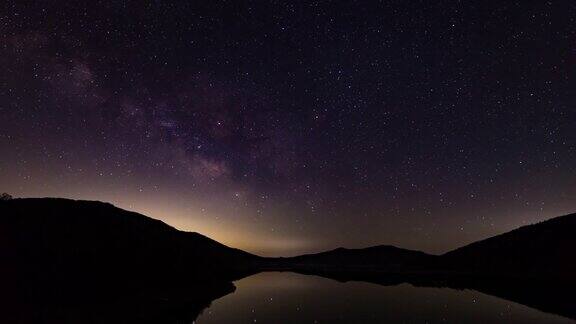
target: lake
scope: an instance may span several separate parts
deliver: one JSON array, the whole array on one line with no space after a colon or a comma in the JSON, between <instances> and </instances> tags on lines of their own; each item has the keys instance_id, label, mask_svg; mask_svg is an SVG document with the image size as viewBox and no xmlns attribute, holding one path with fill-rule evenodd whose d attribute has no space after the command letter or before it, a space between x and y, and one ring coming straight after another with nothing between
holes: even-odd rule
<instances>
[{"instance_id":1,"label":"lake","mask_svg":"<svg viewBox=\"0 0 576 324\"><path fill-rule=\"evenodd\" d=\"M330 279L319 277L286 272L265 272L235 281L237 291L212 302L211 306L203 311L195 323L203 324L214 323L396 323L575 323L575 321L556 315L547 313L510 301L471 290L458 290L446 288L415 287L409 284L386 286L363 282L349 282L343 283Z\"/></svg>"}]
</instances>

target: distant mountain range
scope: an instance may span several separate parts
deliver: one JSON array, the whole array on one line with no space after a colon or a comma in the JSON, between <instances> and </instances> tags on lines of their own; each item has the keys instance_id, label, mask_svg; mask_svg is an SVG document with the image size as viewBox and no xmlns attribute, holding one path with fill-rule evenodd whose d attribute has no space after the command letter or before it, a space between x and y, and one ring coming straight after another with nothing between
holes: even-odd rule
<instances>
[{"instance_id":1,"label":"distant mountain range","mask_svg":"<svg viewBox=\"0 0 576 324\"><path fill-rule=\"evenodd\" d=\"M477 276L523 279L564 280L576 281L576 253L573 249L576 245L576 213L555 218L536 224L525 226L509 232L467 245L442 255L431 255L423 252L403 249L392 246L377 246L360 249L349 249L341 248L321 253L304 255L290 258L278 258L271 260L271 267L290 269L301 271L346 272L378 272L410 274L442 274L446 276Z\"/></svg>"},{"instance_id":2,"label":"distant mountain range","mask_svg":"<svg viewBox=\"0 0 576 324\"><path fill-rule=\"evenodd\" d=\"M297 270L318 270L327 271L331 270L344 271L379 271L394 272L415 271L427 268L429 264L432 264L437 257L423 252L404 249L392 246L381 245L367 248L355 249L338 248L330 251L314 254L310 254L287 258L272 258L268 259L270 267L276 267Z\"/></svg>"},{"instance_id":3,"label":"distant mountain range","mask_svg":"<svg viewBox=\"0 0 576 324\"><path fill-rule=\"evenodd\" d=\"M339 248L331 251L288 258L264 258L226 246L197 233L180 231L160 221L101 202L48 198L34 199L14 199L0 202L0 256L10 265L26 265L29 271L42 268L43 274L68 272L74 273L86 271L117 276L124 273L131 275L135 273L153 275L183 273L233 279L245 271L256 271L261 268L315 268L363 271L396 272L434 272L463 273L523 277L572 278L576 272L576 259L572 248L576 246L576 214L558 217L467 245L442 255L433 255L391 246L377 246L360 249Z\"/></svg>"},{"instance_id":4,"label":"distant mountain range","mask_svg":"<svg viewBox=\"0 0 576 324\"><path fill-rule=\"evenodd\" d=\"M17 304L11 311L19 312L25 304L36 310L39 303L53 302L59 305L49 309L78 309L79 298L89 305L101 302L123 304L122 309L129 309L128 305L134 305L129 315L140 314L142 319L167 318L176 314L181 318L192 319L215 298L234 291L232 281L260 271L291 271L321 275L340 280L363 280L387 285L402 282L417 284L457 286L496 291L501 284L485 285L492 279L536 280L540 282L575 283L576 261L573 249L576 245L576 214L562 216L467 245L442 255L435 255L389 246L378 246L361 249L340 249L288 258L265 258L223 245L200 234L180 231L160 221L101 202L48 198L36 199L13 199L0 201L0 278L3 290L0 294L0 305ZM547 302L522 293L515 298L538 304ZM576 316L568 310L572 307L562 305L561 312ZM34 313L23 311L13 317L30 316ZM558 309L557 303L543 308ZM480 277L483 285L477 284Z\"/></svg>"}]
</instances>

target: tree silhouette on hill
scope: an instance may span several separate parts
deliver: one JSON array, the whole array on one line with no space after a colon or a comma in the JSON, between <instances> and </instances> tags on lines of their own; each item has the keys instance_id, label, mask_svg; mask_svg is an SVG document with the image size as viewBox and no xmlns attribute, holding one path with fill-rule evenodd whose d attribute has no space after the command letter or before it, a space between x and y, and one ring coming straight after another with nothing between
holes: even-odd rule
<instances>
[{"instance_id":1,"label":"tree silhouette on hill","mask_svg":"<svg viewBox=\"0 0 576 324\"><path fill-rule=\"evenodd\" d=\"M1 195L0 193L0 199L1 201L10 200L14 198L9 194L7 193L2 193Z\"/></svg>"}]
</instances>

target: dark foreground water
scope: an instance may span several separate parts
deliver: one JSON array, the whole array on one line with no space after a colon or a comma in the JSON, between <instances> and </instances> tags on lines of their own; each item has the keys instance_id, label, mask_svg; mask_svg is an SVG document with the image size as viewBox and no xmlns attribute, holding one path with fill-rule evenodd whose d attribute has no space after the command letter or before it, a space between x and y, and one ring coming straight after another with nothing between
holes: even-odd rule
<instances>
[{"instance_id":1,"label":"dark foreground water","mask_svg":"<svg viewBox=\"0 0 576 324\"><path fill-rule=\"evenodd\" d=\"M196 323L379 323L572 323L576 321L556 315L547 313L503 299L471 290L459 290L444 288L415 287L409 284L402 284L395 286L384 286L363 282L349 282L343 283L321 277L304 275L286 272L265 272L234 282L238 290L215 301L197 318Z\"/></svg>"}]
</instances>

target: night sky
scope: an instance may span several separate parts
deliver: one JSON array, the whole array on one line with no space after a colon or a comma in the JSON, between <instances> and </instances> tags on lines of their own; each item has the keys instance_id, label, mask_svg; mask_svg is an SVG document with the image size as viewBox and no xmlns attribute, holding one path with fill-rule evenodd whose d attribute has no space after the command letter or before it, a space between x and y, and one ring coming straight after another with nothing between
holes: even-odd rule
<instances>
[{"instance_id":1,"label":"night sky","mask_svg":"<svg viewBox=\"0 0 576 324\"><path fill-rule=\"evenodd\" d=\"M576 211L576 3L572 1L278 1L209 1L88 1L84 4L62 1L7 1L0 7L0 190L21 198L52 196L105 201L160 219L182 230L197 231L229 245L264 255L289 255L335 248L387 244L437 253L527 224Z\"/></svg>"}]
</instances>

